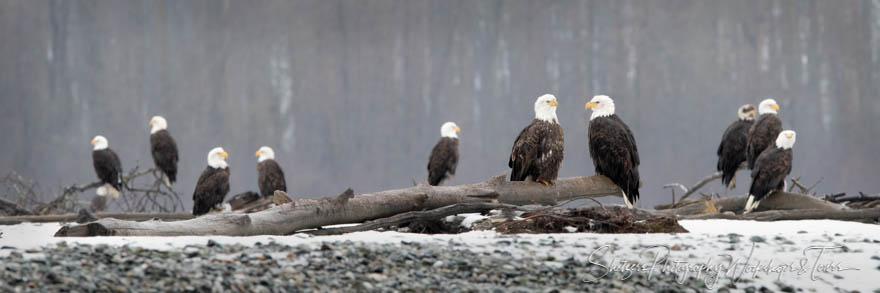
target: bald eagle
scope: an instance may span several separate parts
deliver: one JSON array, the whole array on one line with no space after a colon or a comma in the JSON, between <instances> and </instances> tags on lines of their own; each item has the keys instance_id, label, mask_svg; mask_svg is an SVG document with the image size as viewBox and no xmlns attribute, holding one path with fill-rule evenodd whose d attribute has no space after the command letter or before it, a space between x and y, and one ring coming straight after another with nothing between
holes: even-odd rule
<instances>
[{"instance_id":1,"label":"bald eagle","mask_svg":"<svg viewBox=\"0 0 880 293\"><path fill-rule=\"evenodd\" d=\"M774 141L782 130L782 122L776 115L779 107L775 100L771 99L765 99L759 105L758 110L759 116L749 129L747 144L747 154L748 168L753 169L757 158L763 151L772 145Z\"/></svg>"},{"instance_id":2,"label":"bald eagle","mask_svg":"<svg viewBox=\"0 0 880 293\"><path fill-rule=\"evenodd\" d=\"M122 186L122 170L121 163L116 153L112 150L108 148L108 140L104 137L99 135L90 140L93 147L92 155L94 168L97 175L104 185L100 186L96 192L99 196L109 195L115 198L119 198L119 191Z\"/></svg>"},{"instance_id":3,"label":"bald eagle","mask_svg":"<svg viewBox=\"0 0 880 293\"><path fill-rule=\"evenodd\" d=\"M148 124L152 127L150 133L151 153L155 164L160 171L164 174L163 178L166 186L170 187L176 180L178 157L178 151L176 143L167 130L167 122L163 116L154 116Z\"/></svg>"},{"instance_id":4,"label":"bald eagle","mask_svg":"<svg viewBox=\"0 0 880 293\"><path fill-rule=\"evenodd\" d=\"M732 123L723 134L722 139L717 151L718 160L717 163L717 171L722 172L722 184L732 189L735 187L735 174L740 165L746 161L746 153L748 130L754 122L755 116L755 107L749 103L740 107L737 112L738 120Z\"/></svg>"},{"instance_id":5,"label":"bald eagle","mask_svg":"<svg viewBox=\"0 0 880 293\"><path fill-rule=\"evenodd\" d=\"M263 146L255 154L258 158L257 168L258 174L258 182L261 196L272 196L276 190L287 192L284 172L275 160L275 155L273 149L267 146Z\"/></svg>"},{"instance_id":6,"label":"bald eagle","mask_svg":"<svg viewBox=\"0 0 880 293\"><path fill-rule=\"evenodd\" d=\"M793 157L792 148L796 139L796 133L790 129L782 132L777 136L774 147L769 148L760 154L756 160L751 176L752 182L749 192L749 196L744 211L749 212L757 207L762 199L769 195L774 191L784 189L785 178L790 172L792 168L792 161Z\"/></svg>"},{"instance_id":7,"label":"bald eagle","mask_svg":"<svg viewBox=\"0 0 880 293\"><path fill-rule=\"evenodd\" d=\"M520 132L513 145L508 165L511 169L510 181L522 181L530 179L545 185L554 184L557 178L559 169L563 160L564 142L563 131L556 116L557 100L554 95L546 94L539 97L534 104L535 119Z\"/></svg>"},{"instance_id":8,"label":"bald eagle","mask_svg":"<svg viewBox=\"0 0 880 293\"><path fill-rule=\"evenodd\" d=\"M594 164L596 173L607 177L622 190L626 205L631 209L639 197L640 178L638 168L640 161L635 139L631 130L615 113L615 106L613 100L605 95L598 95L585 105L585 109L592 109L588 128L589 136L589 152Z\"/></svg>"},{"instance_id":9,"label":"bald eagle","mask_svg":"<svg viewBox=\"0 0 880 293\"><path fill-rule=\"evenodd\" d=\"M194 205L192 214L197 216L208 213L213 208L217 205L223 202L225 196L229 190L229 178L230 172L225 159L229 156L221 147L217 147L208 152L208 167L203 171L198 180L193 195Z\"/></svg>"},{"instance_id":10,"label":"bald eagle","mask_svg":"<svg viewBox=\"0 0 880 293\"><path fill-rule=\"evenodd\" d=\"M459 140L457 134L461 130L454 122L446 122L441 127L441 137L432 150L427 167L428 173L428 183L433 186L439 185L442 181L451 177L455 172L459 156Z\"/></svg>"}]
</instances>

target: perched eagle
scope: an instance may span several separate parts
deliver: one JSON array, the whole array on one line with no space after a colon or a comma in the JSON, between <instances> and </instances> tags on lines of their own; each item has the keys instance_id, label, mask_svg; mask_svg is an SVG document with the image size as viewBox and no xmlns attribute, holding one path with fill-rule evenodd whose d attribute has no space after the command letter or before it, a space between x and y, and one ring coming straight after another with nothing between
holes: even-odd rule
<instances>
[{"instance_id":1,"label":"perched eagle","mask_svg":"<svg viewBox=\"0 0 880 293\"><path fill-rule=\"evenodd\" d=\"M449 178L454 175L456 169L459 156L459 140L457 134L461 129L453 122L446 122L441 127L441 137L432 150L427 167L428 173L428 183L433 186L439 185L444 180Z\"/></svg>"},{"instance_id":2,"label":"perched eagle","mask_svg":"<svg viewBox=\"0 0 880 293\"><path fill-rule=\"evenodd\" d=\"M615 113L615 106L613 100L605 95L598 95L585 105L585 109L592 109L588 128L589 144L589 152L594 164L596 173L607 177L621 189L627 207L632 208L639 197L640 178L638 168L640 161L637 146L632 131Z\"/></svg>"},{"instance_id":3,"label":"perched eagle","mask_svg":"<svg viewBox=\"0 0 880 293\"><path fill-rule=\"evenodd\" d=\"M273 196L276 190L287 192L284 172L275 160L274 150L267 146L262 146L255 154L258 158L257 168L258 174L258 182L261 196Z\"/></svg>"},{"instance_id":4,"label":"perched eagle","mask_svg":"<svg viewBox=\"0 0 880 293\"><path fill-rule=\"evenodd\" d=\"M792 161L793 157L792 148L796 139L796 133L791 130L781 131L775 142L775 147L771 147L760 154L756 160L751 176L752 182L749 192L749 196L744 211L749 212L758 207L761 200L776 190L783 190L785 183L785 178L790 172L792 168Z\"/></svg>"},{"instance_id":5,"label":"perched eagle","mask_svg":"<svg viewBox=\"0 0 880 293\"><path fill-rule=\"evenodd\" d=\"M230 172L225 159L229 156L221 147L217 147L208 152L208 167L203 171L198 180L193 195L194 206L193 209L193 215L199 215L206 214L217 205L222 203L229 190L229 178Z\"/></svg>"},{"instance_id":6,"label":"perched eagle","mask_svg":"<svg viewBox=\"0 0 880 293\"><path fill-rule=\"evenodd\" d=\"M740 107L737 112L738 120L732 123L723 134L722 139L717 151L718 160L717 165L717 171L722 172L722 184L732 189L735 187L735 174L740 165L746 161L746 152L748 131L754 121L756 115L754 105L747 104Z\"/></svg>"},{"instance_id":7,"label":"perched eagle","mask_svg":"<svg viewBox=\"0 0 880 293\"><path fill-rule=\"evenodd\" d=\"M112 150L108 148L108 140L104 137L99 135L90 140L93 147L92 155L94 168L97 175L104 185L100 186L96 192L99 196L111 195L114 198L118 198L120 194L119 191L122 186L122 170L121 163L116 153Z\"/></svg>"},{"instance_id":8,"label":"perched eagle","mask_svg":"<svg viewBox=\"0 0 880 293\"><path fill-rule=\"evenodd\" d=\"M167 130L167 121L161 116L154 116L148 124L153 127L150 132L151 153L153 157L155 165L164 175L164 182L169 188L176 180L178 157L178 151L176 143Z\"/></svg>"},{"instance_id":9,"label":"perched eagle","mask_svg":"<svg viewBox=\"0 0 880 293\"><path fill-rule=\"evenodd\" d=\"M555 184L561 164L563 160L564 142L563 131L556 116L557 100L555 96L546 94L539 97L534 105L535 119L520 132L513 145L508 165L511 169L510 181L523 181L529 179L546 185Z\"/></svg>"},{"instance_id":10,"label":"perched eagle","mask_svg":"<svg viewBox=\"0 0 880 293\"><path fill-rule=\"evenodd\" d=\"M782 122L776 115L779 107L775 100L771 99L765 99L759 105L758 110L759 116L749 129L747 143L747 154L748 168L753 169L757 158L763 151L772 145L774 141L782 130Z\"/></svg>"}]
</instances>

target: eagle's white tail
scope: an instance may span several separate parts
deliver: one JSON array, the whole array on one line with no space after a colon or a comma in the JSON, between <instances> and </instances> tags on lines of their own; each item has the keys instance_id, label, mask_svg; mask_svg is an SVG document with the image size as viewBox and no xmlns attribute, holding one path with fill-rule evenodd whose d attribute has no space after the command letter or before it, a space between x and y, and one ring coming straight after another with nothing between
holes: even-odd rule
<instances>
[{"instance_id":1,"label":"eagle's white tail","mask_svg":"<svg viewBox=\"0 0 880 293\"><path fill-rule=\"evenodd\" d=\"M101 186L96 189L96 194L99 196L105 196L109 195L115 199L119 197L120 195L119 191L109 184L106 184Z\"/></svg>"},{"instance_id":2,"label":"eagle's white tail","mask_svg":"<svg viewBox=\"0 0 880 293\"><path fill-rule=\"evenodd\" d=\"M113 198L115 199L119 198L120 194L118 190L111 185L108 184L107 187L108 194Z\"/></svg>"},{"instance_id":3,"label":"eagle's white tail","mask_svg":"<svg viewBox=\"0 0 880 293\"><path fill-rule=\"evenodd\" d=\"M163 174L163 181L165 185L169 188L171 188L171 183L169 177L167 175Z\"/></svg>"},{"instance_id":4,"label":"eagle's white tail","mask_svg":"<svg viewBox=\"0 0 880 293\"><path fill-rule=\"evenodd\" d=\"M747 202L744 208L744 213L748 213L752 211L753 209L757 208L760 203L760 201L755 201L755 199L754 195L749 195Z\"/></svg>"},{"instance_id":5,"label":"eagle's white tail","mask_svg":"<svg viewBox=\"0 0 880 293\"><path fill-rule=\"evenodd\" d=\"M633 205L628 198L625 192L622 191L623 198L625 202L625 203L629 209L633 209Z\"/></svg>"}]
</instances>

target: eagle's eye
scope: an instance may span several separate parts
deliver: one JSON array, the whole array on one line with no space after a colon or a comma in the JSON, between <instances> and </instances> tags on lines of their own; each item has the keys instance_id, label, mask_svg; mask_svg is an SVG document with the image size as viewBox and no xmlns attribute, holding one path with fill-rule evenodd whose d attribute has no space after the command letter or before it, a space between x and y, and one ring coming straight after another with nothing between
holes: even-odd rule
<instances>
[{"instance_id":1,"label":"eagle's eye","mask_svg":"<svg viewBox=\"0 0 880 293\"><path fill-rule=\"evenodd\" d=\"M600 102L601 101L596 101L595 104L599 104Z\"/></svg>"}]
</instances>

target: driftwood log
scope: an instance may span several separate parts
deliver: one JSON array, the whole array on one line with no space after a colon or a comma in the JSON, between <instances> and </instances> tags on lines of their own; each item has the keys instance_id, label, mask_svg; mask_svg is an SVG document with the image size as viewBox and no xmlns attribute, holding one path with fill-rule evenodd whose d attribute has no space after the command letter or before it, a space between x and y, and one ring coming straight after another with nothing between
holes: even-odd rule
<instances>
[{"instance_id":1,"label":"driftwood log","mask_svg":"<svg viewBox=\"0 0 880 293\"><path fill-rule=\"evenodd\" d=\"M672 208L672 204L661 205L655 206L657 214L676 217L680 220L715 219L748 220L765 221L821 219L851 221L874 223L880 219L880 208L876 207L860 209L852 209L840 204L830 202L807 195L787 192L777 192L762 201L758 208L747 214L740 214L747 199L747 196L735 196L711 199L697 199L678 203L676 208Z\"/></svg>"},{"instance_id":2,"label":"driftwood log","mask_svg":"<svg viewBox=\"0 0 880 293\"><path fill-rule=\"evenodd\" d=\"M288 235L300 230L317 228L323 226L350 223L359 223L371 220L390 217L404 212L435 209L459 203L480 202L494 202L516 205L535 204L553 205L557 202L577 198L611 196L620 196L620 189L604 176L593 176L558 179L555 185L547 186L532 182L507 182L502 174L484 182L469 185L449 186L418 185L413 187L354 196L350 190L340 196L315 199L302 199L250 214L226 213L205 215L194 219L174 222L152 221L138 222L106 218L87 224L63 227L54 236L156 236L211 235L245 236L256 235Z\"/></svg>"},{"instance_id":3,"label":"driftwood log","mask_svg":"<svg viewBox=\"0 0 880 293\"><path fill-rule=\"evenodd\" d=\"M468 213L477 213L489 211L495 209L518 209L520 206L505 204L481 202L475 203L461 203L426 211L413 211L400 214L385 218L370 221L354 226L324 229L322 229L306 232L313 235L336 235L355 232L367 231L404 225L414 222L441 219L447 216Z\"/></svg>"},{"instance_id":4,"label":"driftwood log","mask_svg":"<svg viewBox=\"0 0 880 293\"><path fill-rule=\"evenodd\" d=\"M111 218L134 221L143 221L157 219L166 221L185 220L194 218L191 213L92 213L94 217L99 219L106 218ZM8 216L0 217L0 225L14 225L26 222L40 223L55 222L74 222L78 220L81 215L74 213L56 215L36 215L14 216Z\"/></svg>"},{"instance_id":5,"label":"driftwood log","mask_svg":"<svg viewBox=\"0 0 880 293\"><path fill-rule=\"evenodd\" d=\"M794 210L774 210L755 212L738 215L730 213L722 213L684 216L680 219L720 219L743 220L768 221L793 220L812 220L821 219L851 221L874 223L880 219L880 208L871 208L867 209L850 209L838 210L816 209Z\"/></svg>"},{"instance_id":6,"label":"driftwood log","mask_svg":"<svg viewBox=\"0 0 880 293\"><path fill-rule=\"evenodd\" d=\"M733 196L710 199L699 199L683 201L675 204L674 208L672 204L664 204L655 206L655 209L664 214L671 215L689 215L711 213L710 208L700 209L692 206L706 206L709 202L714 208L714 213L735 212L742 212L744 206L748 196L742 196ZM777 191L761 201L760 205L753 211L758 212L772 210L805 210L809 209L824 210L845 210L845 206L827 201L807 195L795 193Z\"/></svg>"}]
</instances>

